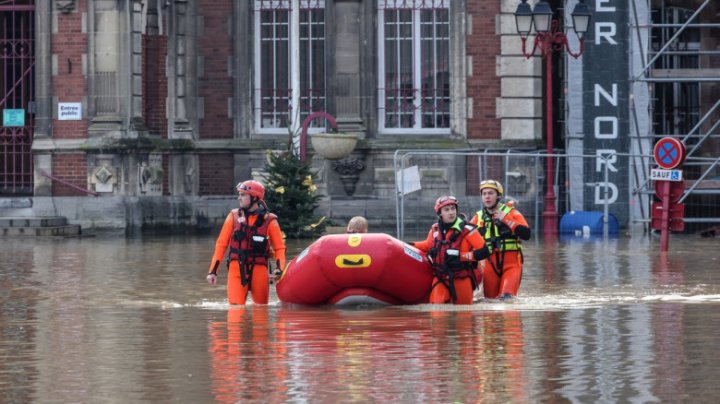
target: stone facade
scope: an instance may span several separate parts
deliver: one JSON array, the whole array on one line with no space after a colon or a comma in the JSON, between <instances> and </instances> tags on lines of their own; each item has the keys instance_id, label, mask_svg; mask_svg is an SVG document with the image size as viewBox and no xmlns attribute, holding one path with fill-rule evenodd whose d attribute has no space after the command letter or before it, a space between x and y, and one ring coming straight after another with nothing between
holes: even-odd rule
<instances>
[{"instance_id":1,"label":"stone facade","mask_svg":"<svg viewBox=\"0 0 720 404\"><path fill-rule=\"evenodd\" d=\"M83 226L142 227L184 225L215 226L235 203L233 188L238 181L262 175L267 150L286 149L289 135L260 133L256 130L253 73L256 68L253 40L256 31L253 1L208 0L126 1L81 0L36 2L37 112L34 145L36 213L60 214ZM326 195L320 213L342 222L362 209L382 215L374 222L393 226L394 214L393 154L398 148L451 149L483 148L491 145L537 147L541 139L540 63L524 64L521 72L513 59L519 57L505 39L513 36L509 27L501 28L510 21L517 1L449 1L451 117L448 132L417 135L410 131L389 135L378 132L378 65L377 1L325 0L327 111L336 118L341 131L356 133L361 140L347 162L332 162L315 155L312 161L319 174L318 191ZM463 171L427 176L438 180L420 199L426 204L456 181L466 182ZM82 120L59 120L56 111L62 101L82 104ZM91 211L117 215L111 219L92 216ZM357 171L349 193L348 170ZM439 158L438 170L443 171L443 158ZM85 209L90 206L107 209Z\"/></svg>"},{"instance_id":2,"label":"stone facade","mask_svg":"<svg viewBox=\"0 0 720 404\"><path fill-rule=\"evenodd\" d=\"M17 0L0 4L4 18L34 19L34 32L1 32L10 55L0 61L0 74L30 59L34 70L22 96L14 96L13 80L0 80L5 109L25 109L28 125L1 127L0 206L22 206L22 214L61 216L84 227L149 228L175 226L215 227L236 204L232 186L248 178L262 179L267 152L288 149L291 129L299 133L301 120L290 113L294 104L306 114L323 111L334 117L340 131L354 134L360 140L351 155L331 162L308 150L318 175L317 190L324 196L319 213L341 223L358 213L368 216L374 228L393 228L396 215L395 157L410 149L429 152L418 169L423 188L404 201L416 212L425 212L440 193L473 199L481 178L503 176L506 183L523 182L523 199L536 210L542 207L544 172L538 163L500 163L487 157L462 159L445 151L516 153L522 151L546 153L546 132L553 131L551 146L571 154L595 154L588 141L595 133L586 125L598 118L598 102L614 104L609 119L617 119L624 129L616 136L631 147L610 144L609 149L637 156L627 169L633 191L620 202L634 206L634 216L647 220L649 197L636 204L633 195L648 195L647 174L652 143L661 136L685 137L697 119L702 119L688 143L694 156L710 159L718 155L718 74L716 2L676 1L661 4L647 1L589 0L593 15L583 58L575 59L561 50L544 59L539 55L524 57L513 14L521 0L300 0L304 7L316 8L322 16L322 56L322 102L316 104L291 97L299 61L274 75L288 80L273 87L276 116L265 116L261 61L274 58L258 48L264 35L288 36L274 45L289 46L292 38L307 38L303 52L288 49L289 60L309 59L309 18L300 22L299 34L291 33L290 17L273 12L297 0ZM697 68L667 66L692 55L664 55L659 66L646 68L647 59L673 31L659 23L664 18L679 23L697 10L701 27L685 37L696 51ZM557 191L571 195L561 211L584 205L588 170L574 160L556 169ZM627 48L627 61L595 67L592 53L611 42ZM570 32L571 14L578 0L550 1L573 49L578 49L578 37ZM393 58L411 41L413 50L402 50L415 66L409 81L399 63L387 74L383 61ZM716 178L718 165L703 162L686 169L686 180ZM622 95L616 101L611 83L600 83L601 93L591 86L605 71ZM447 59L415 57L423 49L448 53ZM260 9L268 11L274 31L263 30ZM442 9L442 15L418 12L408 24L408 10ZM327 125L322 119L316 119L311 132ZM427 74L428 60L442 61ZM396 49L388 54L386 33ZM3 208L0 216L17 213Z\"/></svg>"}]
</instances>

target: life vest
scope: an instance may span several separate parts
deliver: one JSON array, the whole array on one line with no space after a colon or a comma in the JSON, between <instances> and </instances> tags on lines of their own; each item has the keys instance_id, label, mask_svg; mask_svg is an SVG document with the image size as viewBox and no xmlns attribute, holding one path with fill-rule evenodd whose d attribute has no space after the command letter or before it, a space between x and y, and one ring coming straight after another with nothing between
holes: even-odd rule
<instances>
[{"instance_id":1,"label":"life vest","mask_svg":"<svg viewBox=\"0 0 720 404\"><path fill-rule=\"evenodd\" d=\"M433 246L428 253L428 257L431 259L433 267L436 271L449 275L451 272L455 278L460 278L470 276L473 272L475 265L474 261L460 261L460 248L463 240L468 234L477 229L473 224L466 224L464 220L458 218L448 230L451 234L447 236L441 231L438 223L433 224ZM448 256L458 258L447 262L445 261Z\"/></svg>"},{"instance_id":2,"label":"life vest","mask_svg":"<svg viewBox=\"0 0 720 404\"><path fill-rule=\"evenodd\" d=\"M502 222L493 222L492 218L483 209L475 213L479 219L477 225L491 252L518 251L522 250L521 244L519 238L513 234L510 228ZM499 210L507 214L515 208L499 203Z\"/></svg>"},{"instance_id":3,"label":"life vest","mask_svg":"<svg viewBox=\"0 0 720 404\"><path fill-rule=\"evenodd\" d=\"M271 213L264 213L258 216L254 225L249 225L244 212L239 209L233 209L233 231L229 247L229 260L238 260L241 266L267 265L268 258L270 257L270 246L268 233L269 225L275 220L277 220L277 216Z\"/></svg>"},{"instance_id":4,"label":"life vest","mask_svg":"<svg viewBox=\"0 0 720 404\"><path fill-rule=\"evenodd\" d=\"M470 277L472 282L472 288L475 289L478 285L474 270L477 263L470 261L461 261L460 253L460 249L463 239L470 233L476 230L476 226L470 224L466 224L461 218L457 218L453 224L447 231L452 233L448 236L441 231L438 223L434 224L432 228L433 232L433 246L428 253L428 257L432 265L433 272L437 280L433 285L433 288L439 284L443 284L448 289L453 303L457 302L457 294L455 288L454 280L457 279ZM456 257L456 259L448 260L445 257Z\"/></svg>"}]
</instances>

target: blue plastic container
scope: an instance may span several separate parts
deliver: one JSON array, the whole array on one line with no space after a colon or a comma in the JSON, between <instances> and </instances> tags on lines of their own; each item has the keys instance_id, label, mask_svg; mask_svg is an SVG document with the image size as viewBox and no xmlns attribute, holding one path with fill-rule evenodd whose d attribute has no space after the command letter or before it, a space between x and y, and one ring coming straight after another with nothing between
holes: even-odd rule
<instances>
[{"instance_id":1,"label":"blue plastic container","mask_svg":"<svg viewBox=\"0 0 720 404\"><path fill-rule=\"evenodd\" d=\"M570 211L562 216L560 223L560 234L571 234L579 236L603 235L603 212L591 211ZM608 214L608 235L617 235L619 228L618 221L614 215Z\"/></svg>"}]
</instances>

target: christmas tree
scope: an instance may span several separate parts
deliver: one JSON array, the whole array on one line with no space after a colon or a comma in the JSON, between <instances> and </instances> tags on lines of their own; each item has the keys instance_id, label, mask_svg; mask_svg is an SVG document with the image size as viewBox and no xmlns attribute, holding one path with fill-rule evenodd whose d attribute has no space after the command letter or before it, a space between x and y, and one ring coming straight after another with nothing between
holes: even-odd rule
<instances>
[{"instance_id":1,"label":"christmas tree","mask_svg":"<svg viewBox=\"0 0 720 404\"><path fill-rule=\"evenodd\" d=\"M266 190L265 199L271 212L277 215L280 225L287 238L316 238L323 234L327 223L324 217L315 216L314 211L318 207L321 196L315 193L316 187L313 182L317 177L316 173L312 171L310 165L302 161L292 152L286 152L278 154L268 152L269 163L265 167L265 181Z\"/></svg>"}]
</instances>

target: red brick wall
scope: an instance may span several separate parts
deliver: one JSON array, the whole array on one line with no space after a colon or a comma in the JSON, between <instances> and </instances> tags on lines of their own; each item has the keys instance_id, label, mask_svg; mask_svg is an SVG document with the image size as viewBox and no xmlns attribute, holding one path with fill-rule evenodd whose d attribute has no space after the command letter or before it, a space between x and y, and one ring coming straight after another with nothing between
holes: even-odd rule
<instances>
[{"instance_id":1,"label":"red brick wall","mask_svg":"<svg viewBox=\"0 0 720 404\"><path fill-rule=\"evenodd\" d=\"M229 69L228 62L232 53L232 42L229 28L233 15L233 2L229 0L200 0L198 8L204 19L204 30L198 38L198 49L204 60L204 73L198 80L199 94L204 100L204 118L200 121L199 138L233 138L233 121L228 116L228 99L232 97L233 79L228 73Z\"/></svg>"},{"instance_id":2,"label":"red brick wall","mask_svg":"<svg viewBox=\"0 0 720 404\"><path fill-rule=\"evenodd\" d=\"M500 79L496 74L496 58L501 53L500 36L495 33L495 19L500 13L500 1L467 1L468 14L472 16L472 32L467 38L467 54L472 57L472 75L467 78L467 96L473 99L472 118L467 121L468 139L501 139L500 121L496 116L496 98L500 97Z\"/></svg>"},{"instance_id":3,"label":"red brick wall","mask_svg":"<svg viewBox=\"0 0 720 404\"><path fill-rule=\"evenodd\" d=\"M87 178L87 162L86 155L81 153L73 154L57 154L52 156L52 175L57 178L84 189L88 189ZM52 181L52 196L88 196L88 194L79 190L73 188L58 181Z\"/></svg>"},{"instance_id":4,"label":"red brick wall","mask_svg":"<svg viewBox=\"0 0 720 404\"><path fill-rule=\"evenodd\" d=\"M167 138L167 119L166 115L167 85L166 60L167 52L167 36L161 35L143 35L143 44L142 48L143 54L143 112L144 122L150 133L154 135L161 135L162 138Z\"/></svg>"},{"instance_id":5,"label":"red brick wall","mask_svg":"<svg viewBox=\"0 0 720 404\"><path fill-rule=\"evenodd\" d=\"M481 180L494 179L502 183L504 180L505 169L504 162L504 158L499 156L489 156L484 159L484 169L486 172L486 176L481 178L480 173L479 159L473 158L467 158L466 178L466 191L467 195L480 195L479 186Z\"/></svg>"},{"instance_id":6,"label":"red brick wall","mask_svg":"<svg viewBox=\"0 0 720 404\"><path fill-rule=\"evenodd\" d=\"M80 0L76 6L75 11L69 14L57 13L57 33L52 34L52 50L57 58L57 75L52 78L53 93L59 102L81 102L87 93L87 86L86 79L83 73L82 56L87 53L87 34L83 33L82 20L83 11L87 10L86 0ZM78 138L87 138L87 119L77 121L66 121L54 120L52 136L59 139Z\"/></svg>"},{"instance_id":7,"label":"red brick wall","mask_svg":"<svg viewBox=\"0 0 720 404\"><path fill-rule=\"evenodd\" d=\"M232 154L221 155L215 154L201 154L199 157L199 195L230 195L234 194L234 188L236 184L234 182L234 158Z\"/></svg>"},{"instance_id":8,"label":"red brick wall","mask_svg":"<svg viewBox=\"0 0 720 404\"><path fill-rule=\"evenodd\" d=\"M465 190L467 195L480 195L479 188L479 184L481 180L479 171L479 162L477 158L468 158L467 160L466 177L467 175L466 184L466 188Z\"/></svg>"}]
</instances>

